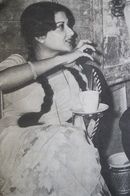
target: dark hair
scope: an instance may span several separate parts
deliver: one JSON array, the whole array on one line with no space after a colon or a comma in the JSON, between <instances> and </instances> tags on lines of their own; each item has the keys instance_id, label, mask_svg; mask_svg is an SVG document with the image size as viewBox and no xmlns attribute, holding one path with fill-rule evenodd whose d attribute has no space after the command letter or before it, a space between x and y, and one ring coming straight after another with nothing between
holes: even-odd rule
<instances>
[{"instance_id":1,"label":"dark hair","mask_svg":"<svg viewBox=\"0 0 130 196\"><path fill-rule=\"evenodd\" d=\"M65 13L68 19L69 24L72 28L75 22L74 17L71 11L66 7L65 6L58 3L52 2L48 2L44 1L46 2L40 2L32 4L26 8L23 12L21 16L21 33L24 38L28 48L29 50L30 48L32 52L32 46L34 38L37 37L41 36L46 35L48 31L53 30L55 30L56 26L55 21L55 13L56 13L60 11L66 12Z\"/></svg>"}]
</instances>

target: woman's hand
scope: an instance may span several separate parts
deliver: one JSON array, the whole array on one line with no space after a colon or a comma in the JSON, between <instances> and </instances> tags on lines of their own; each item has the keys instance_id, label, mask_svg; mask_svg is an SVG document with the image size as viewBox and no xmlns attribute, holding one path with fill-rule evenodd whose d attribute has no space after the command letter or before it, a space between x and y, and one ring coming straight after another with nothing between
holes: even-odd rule
<instances>
[{"instance_id":1,"label":"woman's hand","mask_svg":"<svg viewBox=\"0 0 130 196\"><path fill-rule=\"evenodd\" d=\"M81 57L86 57L90 59L92 61L94 61L93 57L89 54L89 51L94 52L96 51L94 47L91 45L93 43L88 40L80 40L76 47L73 51L68 54L66 54L66 59L68 56L67 63L66 61L67 65L64 66L69 67L69 64L74 62L76 60Z\"/></svg>"}]
</instances>

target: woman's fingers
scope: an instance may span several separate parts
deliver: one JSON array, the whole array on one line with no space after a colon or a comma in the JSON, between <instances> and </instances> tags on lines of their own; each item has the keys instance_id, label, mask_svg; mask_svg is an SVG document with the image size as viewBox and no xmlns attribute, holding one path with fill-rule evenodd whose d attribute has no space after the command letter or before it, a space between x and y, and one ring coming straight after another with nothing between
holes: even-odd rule
<instances>
[{"instance_id":1,"label":"woman's fingers","mask_svg":"<svg viewBox=\"0 0 130 196\"><path fill-rule=\"evenodd\" d=\"M81 52L81 56L83 56L87 57L91 60L94 61L93 57L92 57L90 53L89 55L90 49L92 52L96 52L95 51L94 47L90 45L85 44L81 47L76 49L78 50L76 51L80 51Z\"/></svg>"},{"instance_id":2,"label":"woman's fingers","mask_svg":"<svg viewBox=\"0 0 130 196\"><path fill-rule=\"evenodd\" d=\"M78 43L76 48L80 48L81 47L85 44L92 44L92 42L91 41L86 39L87 40L80 40L79 43Z\"/></svg>"},{"instance_id":3,"label":"woman's fingers","mask_svg":"<svg viewBox=\"0 0 130 196\"><path fill-rule=\"evenodd\" d=\"M94 47L90 45L86 44L82 45L81 47L77 48L79 50L83 52L83 51L86 52L87 52L88 49L91 49L94 53L96 51Z\"/></svg>"},{"instance_id":4,"label":"woman's fingers","mask_svg":"<svg viewBox=\"0 0 130 196\"><path fill-rule=\"evenodd\" d=\"M94 61L94 58L90 55L86 53L85 53L81 56L87 57L91 60Z\"/></svg>"},{"instance_id":5,"label":"woman's fingers","mask_svg":"<svg viewBox=\"0 0 130 196\"><path fill-rule=\"evenodd\" d=\"M81 40L81 46L80 47L77 47L74 49L75 50L65 55L63 55L65 59L66 57L66 63L68 64L73 62L79 58L82 57L86 57L92 61L94 61L94 59L91 54L91 53L96 51L94 47L93 46L88 44L87 42L86 44L86 40ZM88 43L88 40L87 41ZM79 46L80 44L78 45Z\"/></svg>"},{"instance_id":6,"label":"woman's fingers","mask_svg":"<svg viewBox=\"0 0 130 196\"><path fill-rule=\"evenodd\" d=\"M75 49L71 52L65 55L63 55L66 59L66 64L68 65L63 65L68 67L71 66L73 65L70 63L72 63L78 59L78 58L82 57L86 57L92 61L94 61L94 59L92 55L96 50L92 44L92 42L88 40L80 40L80 41Z\"/></svg>"}]
</instances>

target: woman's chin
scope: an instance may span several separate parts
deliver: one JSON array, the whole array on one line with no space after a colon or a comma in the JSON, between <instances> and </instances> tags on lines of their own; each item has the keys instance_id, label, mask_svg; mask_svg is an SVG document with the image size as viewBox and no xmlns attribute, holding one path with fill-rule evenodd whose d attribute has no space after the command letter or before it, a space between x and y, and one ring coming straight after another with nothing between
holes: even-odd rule
<instances>
[{"instance_id":1,"label":"woman's chin","mask_svg":"<svg viewBox=\"0 0 130 196\"><path fill-rule=\"evenodd\" d=\"M74 46L70 45L68 47L69 52L72 51L73 47Z\"/></svg>"},{"instance_id":2,"label":"woman's chin","mask_svg":"<svg viewBox=\"0 0 130 196\"><path fill-rule=\"evenodd\" d=\"M66 47L66 50L65 48L64 52L71 52L73 48L71 45L70 47Z\"/></svg>"}]
</instances>

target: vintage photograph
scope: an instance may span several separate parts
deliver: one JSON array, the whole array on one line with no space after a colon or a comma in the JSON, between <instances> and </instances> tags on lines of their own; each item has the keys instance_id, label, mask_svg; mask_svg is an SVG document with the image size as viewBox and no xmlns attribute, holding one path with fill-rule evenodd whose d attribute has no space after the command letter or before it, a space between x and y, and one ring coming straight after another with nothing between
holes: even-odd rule
<instances>
[{"instance_id":1,"label":"vintage photograph","mask_svg":"<svg viewBox=\"0 0 130 196\"><path fill-rule=\"evenodd\" d=\"M130 0L19 0L0 0L0 196L130 196L130 19Z\"/></svg>"}]
</instances>

